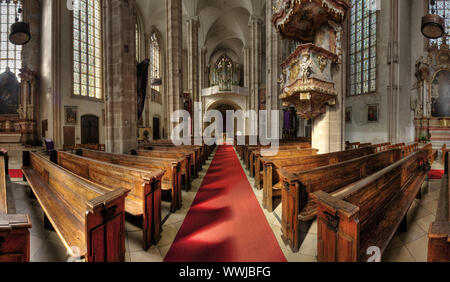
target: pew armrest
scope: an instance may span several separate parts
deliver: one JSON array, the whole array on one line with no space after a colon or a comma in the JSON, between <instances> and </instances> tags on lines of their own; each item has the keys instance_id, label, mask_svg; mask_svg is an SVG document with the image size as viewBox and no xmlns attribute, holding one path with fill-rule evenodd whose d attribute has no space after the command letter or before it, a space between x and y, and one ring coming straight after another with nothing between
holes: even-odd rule
<instances>
[{"instance_id":1,"label":"pew armrest","mask_svg":"<svg viewBox=\"0 0 450 282\"><path fill-rule=\"evenodd\" d=\"M25 215L16 215L0 214L0 232L5 232L10 231L14 229L27 229L32 228L32 224L30 219L29 216Z\"/></svg>"},{"instance_id":2,"label":"pew armrest","mask_svg":"<svg viewBox=\"0 0 450 282\"><path fill-rule=\"evenodd\" d=\"M450 222L433 222L430 227L429 234L429 238L438 239L446 239L448 244L449 242L450 244Z\"/></svg>"},{"instance_id":3,"label":"pew armrest","mask_svg":"<svg viewBox=\"0 0 450 282\"><path fill-rule=\"evenodd\" d=\"M344 217L350 220L356 216L359 212L359 207L331 195L323 191L319 191L312 194L313 199L319 205L323 205L329 210L333 212L340 217Z\"/></svg>"}]
</instances>

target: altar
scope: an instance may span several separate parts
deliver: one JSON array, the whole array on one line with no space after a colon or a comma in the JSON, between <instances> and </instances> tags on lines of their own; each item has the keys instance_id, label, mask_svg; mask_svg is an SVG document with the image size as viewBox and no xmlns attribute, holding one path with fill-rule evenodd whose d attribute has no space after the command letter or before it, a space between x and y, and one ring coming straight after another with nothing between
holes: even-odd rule
<instances>
[{"instance_id":1,"label":"altar","mask_svg":"<svg viewBox=\"0 0 450 282\"><path fill-rule=\"evenodd\" d=\"M416 84L417 94L411 98L411 106L415 113L416 141L431 142L434 149L440 149L445 144L450 145L450 51L445 39L439 48L435 45L429 48L427 57L420 57L416 63L416 74L417 82Z\"/></svg>"}]
</instances>

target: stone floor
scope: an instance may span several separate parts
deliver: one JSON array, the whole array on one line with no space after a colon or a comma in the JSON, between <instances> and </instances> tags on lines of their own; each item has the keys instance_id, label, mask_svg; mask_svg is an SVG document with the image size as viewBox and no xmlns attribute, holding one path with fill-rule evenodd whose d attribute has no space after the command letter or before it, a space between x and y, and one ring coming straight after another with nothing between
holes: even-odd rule
<instances>
[{"instance_id":1,"label":"stone floor","mask_svg":"<svg viewBox=\"0 0 450 282\"><path fill-rule=\"evenodd\" d=\"M440 181L431 181L423 185L422 192L422 200L416 200L408 214L408 233L396 233L383 259L387 262L425 262L427 255L427 231L431 222L434 221L440 185ZM126 227L127 234L126 239L126 262L162 262L170 248L187 214L212 160L213 153L199 174L199 178L195 179L192 184L192 190L188 192L183 191L183 208L174 214L169 214L169 203L163 202L163 224L162 238L158 245L151 248L146 252L142 250L142 230L127 222ZM31 231L31 262L63 262L69 259L67 252L56 233L43 228L43 212L37 201L31 198L27 183L19 179L12 179L12 183L8 192L12 199L11 203L15 208L17 213L29 214L33 224ZM290 262L312 262L316 261L317 242L316 235L317 226L315 221L306 223L301 227L303 240L299 253L294 253L281 241L281 209L280 205L272 214L261 207L271 227L286 258ZM10 159L10 169L21 169L21 157L15 156ZM262 203L262 191L254 189L255 194L260 203ZM437 162L433 165L433 169L442 169L442 165ZM248 177L248 171L244 170L252 187L254 183L253 178Z\"/></svg>"}]
</instances>

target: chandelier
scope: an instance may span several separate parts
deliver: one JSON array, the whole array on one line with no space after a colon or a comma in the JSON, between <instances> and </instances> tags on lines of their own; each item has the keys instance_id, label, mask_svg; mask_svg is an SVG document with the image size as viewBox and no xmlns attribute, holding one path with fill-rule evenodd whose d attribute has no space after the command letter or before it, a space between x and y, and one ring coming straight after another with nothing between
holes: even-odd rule
<instances>
[{"instance_id":1,"label":"chandelier","mask_svg":"<svg viewBox=\"0 0 450 282\"><path fill-rule=\"evenodd\" d=\"M435 39L439 38L443 36L445 32L445 12L444 13L444 17L439 16L436 12L436 1L434 0L430 0L430 2L432 9L431 14L429 14L425 15L422 19L421 31L424 36L430 39ZM444 11L445 11L446 5L446 1L444 0Z\"/></svg>"}]
</instances>

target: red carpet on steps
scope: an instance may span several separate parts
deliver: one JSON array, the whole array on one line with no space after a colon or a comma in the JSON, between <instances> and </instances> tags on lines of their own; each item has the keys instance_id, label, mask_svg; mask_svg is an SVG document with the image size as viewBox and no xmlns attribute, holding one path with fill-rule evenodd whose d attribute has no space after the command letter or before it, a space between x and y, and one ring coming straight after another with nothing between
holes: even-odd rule
<instances>
[{"instance_id":1,"label":"red carpet on steps","mask_svg":"<svg viewBox=\"0 0 450 282\"><path fill-rule=\"evenodd\" d=\"M229 146L220 146L205 177L198 193L172 246L165 259L166 262L285 262L286 260L270 227L241 166L233 147Z\"/></svg>"},{"instance_id":2,"label":"red carpet on steps","mask_svg":"<svg viewBox=\"0 0 450 282\"><path fill-rule=\"evenodd\" d=\"M10 178L21 178L23 177L22 170L18 169L9 169L8 171Z\"/></svg>"},{"instance_id":3,"label":"red carpet on steps","mask_svg":"<svg viewBox=\"0 0 450 282\"><path fill-rule=\"evenodd\" d=\"M444 170L431 170L429 173L429 179L432 180L438 180L442 179L443 176L445 172Z\"/></svg>"}]
</instances>

